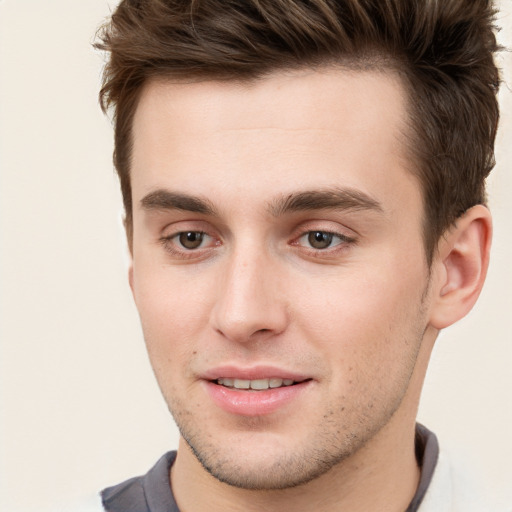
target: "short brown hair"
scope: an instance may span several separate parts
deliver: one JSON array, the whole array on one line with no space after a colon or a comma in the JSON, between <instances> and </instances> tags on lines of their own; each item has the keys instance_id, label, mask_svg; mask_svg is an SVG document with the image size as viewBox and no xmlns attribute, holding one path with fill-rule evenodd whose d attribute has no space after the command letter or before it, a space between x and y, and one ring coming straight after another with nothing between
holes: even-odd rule
<instances>
[{"instance_id":1,"label":"short brown hair","mask_svg":"<svg viewBox=\"0 0 512 512\"><path fill-rule=\"evenodd\" d=\"M412 130L408 146L414 159L415 172L422 186L425 207L424 232L427 261L431 262L439 237L472 205L485 203L485 179L494 165L494 144L499 114L496 95L499 85L499 74L494 62L494 54L498 49L494 32L495 11L490 0L122 0L110 20L100 30L96 47L111 54L104 71L100 100L104 112L113 107L115 128L114 164L119 175L124 203L129 244L132 236L132 204L130 174L132 121L143 85L152 77L184 79L251 80L276 70L339 63L353 68L372 69L378 67L396 70L403 78L409 94L409 117Z\"/></svg>"}]
</instances>

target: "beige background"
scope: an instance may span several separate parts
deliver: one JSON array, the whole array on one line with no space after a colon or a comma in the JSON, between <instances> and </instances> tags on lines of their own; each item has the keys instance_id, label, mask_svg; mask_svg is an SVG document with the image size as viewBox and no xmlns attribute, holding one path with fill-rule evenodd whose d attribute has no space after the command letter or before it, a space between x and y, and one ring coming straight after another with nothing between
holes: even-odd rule
<instances>
[{"instance_id":1,"label":"beige background","mask_svg":"<svg viewBox=\"0 0 512 512\"><path fill-rule=\"evenodd\" d=\"M96 97L102 60L89 46L95 30L115 2L103 0L0 0L0 263L1 336L0 357L0 509L7 511L34 511L57 510L56 504L146 471L163 452L176 446L178 436L154 381L147 359L126 279L126 256L120 222L120 200L111 163L111 127L99 110ZM447 444L455 447L482 473L482 482L504 501L511 487L512 432L512 214L512 61L510 53L500 58L506 82L501 93L503 116L497 151L498 166L490 183L491 206L495 216L494 254L487 285L476 309L464 322L442 333L427 380L419 417ZM502 41L512 47L512 1L502 0Z\"/></svg>"}]
</instances>

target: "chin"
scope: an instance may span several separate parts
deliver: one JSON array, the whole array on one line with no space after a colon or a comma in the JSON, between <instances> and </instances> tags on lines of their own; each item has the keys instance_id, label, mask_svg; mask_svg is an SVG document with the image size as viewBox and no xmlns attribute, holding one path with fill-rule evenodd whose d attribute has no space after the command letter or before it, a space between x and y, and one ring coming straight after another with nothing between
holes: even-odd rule
<instances>
[{"instance_id":1,"label":"chin","mask_svg":"<svg viewBox=\"0 0 512 512\"><path fill-rule=\"evenodd\" d=\"M216 479L231 486L248 490L281 490L296 487L307 483L321 476L351 456L363 443L357 443L355 436L347 435L342 439L339 435L327 442L325 438L318 444L311 444L304 440L297 439L293 442L280 435L261 432L252 434L249 439L246 432L239 437L235 434L224 441L215 440L209 437L208 441L190 436L184 436L182 431L183 437L196 458L205 470Z\"/></svg>"}]
</instances>

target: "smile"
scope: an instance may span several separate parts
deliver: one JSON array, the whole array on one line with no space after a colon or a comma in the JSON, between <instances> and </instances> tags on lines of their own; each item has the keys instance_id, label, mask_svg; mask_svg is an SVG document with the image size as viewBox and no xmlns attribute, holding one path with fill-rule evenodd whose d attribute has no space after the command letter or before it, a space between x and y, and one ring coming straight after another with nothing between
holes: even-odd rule
<instances>
[{"instance_id":1,"label":"smile","mask_svg":"<svg viewBox=\"0 0 512 512\"><path fill-rule=\"evenodd\" d=\"M258 391L278 388L286 386L290 386L296 383L293 379L272 378L258 379L253 380L226 378L220 378L215 382L218 384L225 387L243 390L254 390Z\"/></svg>"},{"instance_id":2,"label":"smile","mask_svg":"<svg viewBox=\"0 0 512 512\"><path fill-rule=\"evenodd\" d=\"M296 379L271 377L273 378L244 379L232 377L217 377L210 380L203 380L206 391L216 406L228 413L240 416L260 416L270 414L286 407L300 399L303 394L314 385L313 378L300 378Z\"/></svg>"}]
</instances>

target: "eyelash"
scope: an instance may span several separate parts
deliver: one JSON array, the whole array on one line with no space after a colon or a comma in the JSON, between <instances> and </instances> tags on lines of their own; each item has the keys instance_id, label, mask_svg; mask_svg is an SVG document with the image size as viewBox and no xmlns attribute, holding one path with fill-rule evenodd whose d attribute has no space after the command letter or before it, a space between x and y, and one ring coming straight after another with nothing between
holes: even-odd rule
<instances>
[{"instance_id":1,"label":"eyelash","mask_svg":"<svg viewBox=\"0 0 512 512\"><path fill-rule=\"evenodd\" d=\"M295 247L302 247L310 256L317 257L324 257L335 256L341 251L347 250L348 247L357 243L357 239L344 234L328 230L316 229L308 229L301 232L288 244ZM161 237L159 241L167 252L181 259L196 259L206 255L217 246L223 243L219 240L215 241L216 238L201 230L186 230L173 233L173 234ZM202 247L202 243L196 248L179 247L179 238L183 235L191 233L204 237L209 237L215 243L206 247ZM327 247L323 248L307 247L299 242L306 237L309 237L314 234L319 234L332 238ZM338 239L338 242L332 245L332 239Z\"/></svg>"},{"instance_id":2,"label":"eyelash","mask_svg":"<svg viewBox=\"0 0 512 512\"><path fill-rule=\"evenodd\" d=\"M164 236L159 239L165 250L169 252L172 256L177 256L182 259L197 258L200 254L204 255L206 251L213 249L216 246L221 244L220 241L216 242L212 247L199 247L192 249L182 247L178 248L179 238L183 235L192 233L204 237L208 237L214 240L214 237L201 230L186 230L174 233L168 236Z\"/></svg>"},{"instance_id":3,"label":"eyelash","mask_svg":"<svg viewBox=\"0 0 512 512\"><path fill-rule=\"evenodd\" d=\"M336 256L341 251L345 251L351 245L355 244L357 241L355 237L351 237L344 234L328 230L316 229L309 229L302 232L299 236L295 238L291 245L296 246L300 246L300 241L306 237L312 237L310 235L321 234L325 237L326 236L338 239L338 242L333 245L331 242L326 248L317 248L310 246L308 247L302 246L309 254L315 257L323 257ZM311 244L310 239L307 243Z\"/></svg>"}]
</instances>

